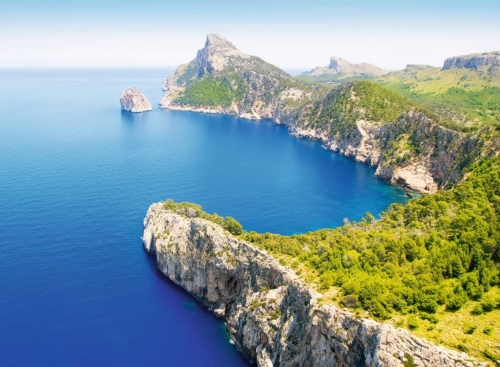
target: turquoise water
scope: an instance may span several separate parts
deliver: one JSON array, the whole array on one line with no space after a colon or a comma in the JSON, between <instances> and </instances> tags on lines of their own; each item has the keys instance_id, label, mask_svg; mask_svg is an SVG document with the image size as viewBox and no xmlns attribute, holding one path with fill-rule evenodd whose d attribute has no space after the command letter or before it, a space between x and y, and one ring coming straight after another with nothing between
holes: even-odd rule
<instances>
[{"instance_id":1,"label":"turquoise water","mask_svg":"<svg viewBox=\"0 0 500 367\"><path fill-rule=\"evenodd\" d=\"M161 98L161 82L169 70L0 70L0 284L0 366L140 366L160 363L171 366L244 366L248 364L230 344L221 322L213 317L205 308L167 280L156 270L154 262L141 248L142 220L150 203L170 198L199 203L208 211L236 217L247 230L266 231L288 234L341 225L344 218L359 220L367 210L377 214L393 201L405 201L404 193L374 178L372 169L325 150L316 142L291 138L284 128L265 121L247 121L228 116L215 116L155 109L145 114L120 113L118 98L124 89L133 85L144 91L154 106Z\"/></svg>"}]
</instances>

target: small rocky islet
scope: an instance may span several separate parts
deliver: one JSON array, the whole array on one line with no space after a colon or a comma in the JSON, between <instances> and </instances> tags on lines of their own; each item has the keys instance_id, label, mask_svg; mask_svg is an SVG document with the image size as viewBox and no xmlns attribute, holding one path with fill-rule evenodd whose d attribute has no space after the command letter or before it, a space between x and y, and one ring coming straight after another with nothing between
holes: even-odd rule
<instances>
[{"instance_id":1,"label":"small rocky islet","mask_svg":"<svg viewBox=\"0 0 500 367\"><path fill-rule=\"evenodd\" d=\"M150 102L144 94L135 87L131 87L124 90L120 98L121 108L124 111L136 113L146 112L152 110L152 106Z\"/></svg>"}]
</instances>

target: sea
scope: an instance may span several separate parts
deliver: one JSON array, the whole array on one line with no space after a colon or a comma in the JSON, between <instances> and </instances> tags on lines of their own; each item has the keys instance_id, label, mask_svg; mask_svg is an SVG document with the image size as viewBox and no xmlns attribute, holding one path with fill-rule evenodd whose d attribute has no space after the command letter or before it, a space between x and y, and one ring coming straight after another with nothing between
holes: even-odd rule
<instances>
[{"instance_id":1,"label":"sea","mask_svg":"<svg viewBox=\"0 0 500 367\"><path fill-rule=\"evenodd\" d=\"M367 211L377 215L391 203L406 201L404 192L375 178L374 169L324 149L319 142L291 137L285 128L268 121L245 120L230 116L163 110L156 107L162 96L162 80L173 70L167 69L0 69L0 366L248 366L249 362L232 345L221 320L216 319L204 306L166 278L156 268L154 258L142 249L143 219L150 204L168 199L198 203L208 212L236 218L247 231L293 234L342 225L344 220L360 220ZM119 98L123 90L133 85L145 93L154 106L153 112L134 114L121 112Z\"/></svg>"}]
</instances>

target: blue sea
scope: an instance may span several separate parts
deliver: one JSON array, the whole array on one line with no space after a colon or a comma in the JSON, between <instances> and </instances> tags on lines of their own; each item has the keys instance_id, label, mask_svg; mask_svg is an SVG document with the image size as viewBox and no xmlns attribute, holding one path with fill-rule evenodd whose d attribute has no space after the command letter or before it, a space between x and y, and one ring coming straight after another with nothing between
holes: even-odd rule
<instances>
[{"instance_id":1,"label":"blue sea","mask_svg":"<svg viewBox=\"0 0 500 367\"><path fill-rule=\"evenodd\" d=\"M199 203L207 211L235 217L248 230L289 234L342 225L344 218L359 220L366 212L379 213L391 203L405 201L404 192L373 177L373 169L323 149L318 142L296 139L288 135L286 129L266 121L248 121L229 116L218 116L155 109L145 114L121 113L119 102L120 93L129 86L137 86L156 105L162 96L161 83L171 70L149 69L26 70L2 69L0 76L0 366L245 366L249 364L230 343L222 323L199 303L156 271L154 258L144 252L141 245L142 221L150 203L169 199Z\"/></svg>"}]
</instances>

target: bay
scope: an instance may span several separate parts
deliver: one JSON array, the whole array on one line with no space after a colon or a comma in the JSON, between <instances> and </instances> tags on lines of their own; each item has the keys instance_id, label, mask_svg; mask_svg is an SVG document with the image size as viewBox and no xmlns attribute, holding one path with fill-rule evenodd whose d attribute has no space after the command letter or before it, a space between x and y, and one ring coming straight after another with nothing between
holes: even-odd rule
<instances>
[{"instance_id":1,"label":"bay","mask_svg":"<svg viewBox=\"0 0 500 367\"><path fill-rule=\"evenodd\" d=\"M0 280L0 366L140 366L154 364L177 366L244 366L249 364L229 342L222 323L190 296L167 280L156 270L154 259L143 251L141 246L142 220L150 203L168 199L196 202L207 211L235 217L248 230L289 234L342 225L343 219L358 220L368 211L377 214L393 202L405 202L404 192L373 177L374 170L337 154L324 150L318 142L296 139L288 135L286 129L266 121L248 121L229 116L209 115L156 109L144 114L121 113L118 96L132 84L144 92L155 106L162 96L161 84L169 69L43 69L1 69L0 74Z\"/></svg>"}]
</instances>

